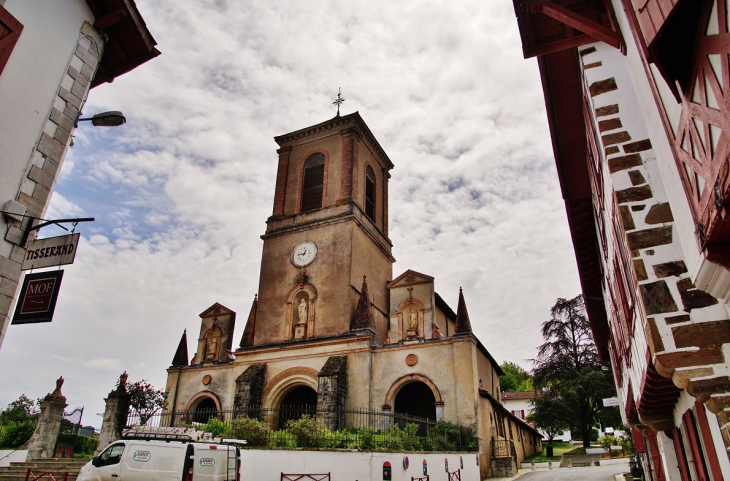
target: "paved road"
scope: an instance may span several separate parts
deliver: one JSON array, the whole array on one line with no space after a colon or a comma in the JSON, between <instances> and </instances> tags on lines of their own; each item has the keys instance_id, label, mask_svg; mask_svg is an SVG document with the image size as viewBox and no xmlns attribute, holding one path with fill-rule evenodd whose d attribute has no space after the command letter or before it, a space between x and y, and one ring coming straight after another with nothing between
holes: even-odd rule
<instances>
[{"instance_id":1,"label":"paved road","mask_svg":"<svg viewBox=\"0 0 730 481\"><path fill-rule=\"evenodd\" d=\"M600 481L614 481L616 474L628 472L628 465L614 465L593 467L571 468L563 468L545 471L541 471L531 472L518 478L519 481L581 481L585 480Z\"/></svg>"}]
</instances>

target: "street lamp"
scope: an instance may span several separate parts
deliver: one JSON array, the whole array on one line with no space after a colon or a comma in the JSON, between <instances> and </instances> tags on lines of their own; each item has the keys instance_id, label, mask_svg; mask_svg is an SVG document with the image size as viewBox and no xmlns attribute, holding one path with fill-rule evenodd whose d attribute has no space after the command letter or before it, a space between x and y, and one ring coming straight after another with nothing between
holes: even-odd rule
<instances>
[{"instance_id":1,"label":"street lamp","mask_svg":"<svg viewBox=\"0 0 730 481\"><path fill-rule=\"evenodd\" d=\"M113 127L120 126L127 122L122 112L118 111L109 111L107 112L102 112L87 118L77 118L75 127L78 127L78 122L85 121L91 121L94 126L109 127Z\"/></svg>"}]
</instances>

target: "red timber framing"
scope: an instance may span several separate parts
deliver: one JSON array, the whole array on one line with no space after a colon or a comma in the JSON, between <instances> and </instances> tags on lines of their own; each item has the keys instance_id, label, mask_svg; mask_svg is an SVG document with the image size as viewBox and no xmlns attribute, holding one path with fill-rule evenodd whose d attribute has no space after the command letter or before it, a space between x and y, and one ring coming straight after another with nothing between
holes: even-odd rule
<instances>
[{"instance_id":1,"label":"red timber framing","mask_svg":"<svg viewBox=\"0 0 730 481\"><path fill-rule=\"evenodd\" d=\"M543 55L597 41L602 41L615 48L625 51L623 40L618 28L610 2L605 0L513 0L522 38L523 53L526 58Z\"/></svg>"},{"instance_id":2,"label":"red timber framing","mask_svg":"<svg viewBox=\"0 0 730 481\"><path fill-rule=\"evenodd\" d=\"M664 80L682 106L676 133L663 108L659 110L668 136L673 148L677 164L697 226L698 242L708 259L730 268L730 166L728 159L730 152L730 44L727 0L622 0L634 29L634 37L642 54L642 60L658 106L663 104L656 83ZM645 29L646 15L651 16L654 27L661 35L647 38ZM655 65L664 78L655 79L649 63ZM651 14L657 2L662 5L660 15ZM689 30L695 32L693 40L683 36ZM643 9L630 7L645 3Z\"/></svg>"},{"instance_id":3,"label":"red timber framing","mask_svg":"<svg viewBox=\"0 0 730 481\"><path fill-rule=\"evenodd\" d=\"M4 7L0 5L0 74L1 74L10 57L23 29L23 25L8 12Z\"/></svg>"}]
</instances>

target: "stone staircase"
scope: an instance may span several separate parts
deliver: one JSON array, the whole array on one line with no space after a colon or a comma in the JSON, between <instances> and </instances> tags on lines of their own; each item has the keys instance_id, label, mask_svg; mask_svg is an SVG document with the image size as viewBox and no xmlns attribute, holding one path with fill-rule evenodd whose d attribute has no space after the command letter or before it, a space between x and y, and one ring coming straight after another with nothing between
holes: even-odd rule
<instances>
[{"instance_id":1,"label":"stone staircase","mask_svg":"<svg viewBox=\"0 0 730 481\"><path fill-rule=\"evenodd\" d=\"M0 467L0 481L25 481L28 468L32 468L37 477L36 471L57 472L68 472L67 481L75 481L82 466L90 460L66 458L50 458L48 459L38 459L25 462L11 462L9 467ZM54 478L58 480L62 479L62 476L53 474ZM47 475L41 479L50 481Z\"/></svg>"}]
</instances>

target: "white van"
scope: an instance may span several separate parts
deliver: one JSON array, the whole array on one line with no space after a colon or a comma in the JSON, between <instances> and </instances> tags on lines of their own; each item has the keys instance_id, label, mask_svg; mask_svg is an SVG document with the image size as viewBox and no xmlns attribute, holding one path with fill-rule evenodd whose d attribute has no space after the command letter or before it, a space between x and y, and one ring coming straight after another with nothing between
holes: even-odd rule
<instances>
[{"instance_id":1,"label":"white van","mask_svg":"<svg viewBox=\"0 0 730 481\"><path fill-rule=\"evenodd\" d=\"M176 481L240 481L240 449L233 445L221 443L217 444L209 442L196 442L184 440L154 440L122 439L108 446L103 452L81 468L77 481L141 481L145 480Z\"/></svg>"}]
</instances>

